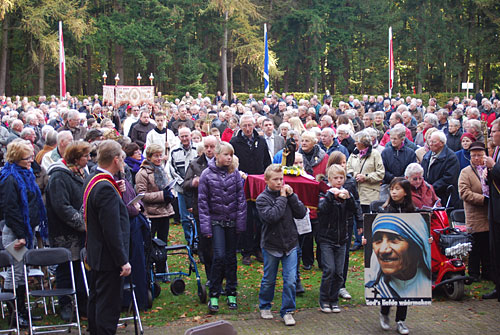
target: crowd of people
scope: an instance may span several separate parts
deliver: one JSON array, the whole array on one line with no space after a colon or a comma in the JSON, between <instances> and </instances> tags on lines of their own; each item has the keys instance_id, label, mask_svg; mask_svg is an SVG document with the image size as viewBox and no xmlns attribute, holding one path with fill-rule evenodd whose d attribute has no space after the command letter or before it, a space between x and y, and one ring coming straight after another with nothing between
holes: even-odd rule
<instances>
[{"instance_id":1,"label":"crowd of people","mask_svg":"<svg viewBox=\"0 0 500 335\"><path fill-rule=\"evenodd\" d=\"M101 101L98 95L80 101L68 93L66 99L40 97L38 102L18 98L0 97L1 114L0 139L3 168L0 175L3 246L15 242L15 247L64 247L71 251L75 269L79 269L80 249L87 245L88 261L91 268L90 295L87 300L80 271L76 271L80 315L88 316L91 333L114 334L120 303L106 305L107 298L121 295L121 288L115 283L135 270L129 255L133 242L131 227L147 227L152 236L169 243L169 224L180 222L187 242L195 241L194 221L198 232L198 257L204 265L209 289L209 311L218 313L220 292L225 293L229 309L237 309L237 253L241 252L243 266L255 261L265 263L259 296L259 306L262 319L273 319L271 310L279 261L283 267L283 298L280 314L286 325L294 325L295 295L304 293L300 272L310 270L316 261L323 273L319 295L320 310L325 313L340 313L339 298L351 299L345 285L348 274L349 252L363 248L363 213L369 213L372 201L383 201L387 211L409 212L449 201L451 207L465 209L467 229L475 237L468 265L469 275L475 280L491 280L500 286L500 217L494 207L500 201L500 101L493 90L491 99L479 93L474 97L452 98L441 108L433 97L427 103L411 97L365 96L358 100L353 96L335 106L328 91L323 97L296 100L293 95L272 93L259 102L250 93L247 101L240 101L236 95L230 100L219 91L213 101L199 93L196 99L187 92L182 98L169 103L159 92L154 102L137 105ZM292 164L299 167L301 174L320 183L319 207L307 209L292 188L284 183L282 166L289 158L289 151L294 152ZM16 262L16 283L5 282L4 291L17 287L21 326L26 326L25 292L22 262ZM244 188L248 175L264 175L266 188L256 199L246 200ZM71 284L69 268L60 266L55 273L57 287L67 287ZM310 218L312 232L300 236L293 220ZM61 317L67 321L72 317L71 303L62 297L59 301ZM396 320L401 335L409 332L405 324L406 309L398 309ZM382 308L380 322L383 329L389 328L388 308ZM129 203L137 194L145 194L140 202ZM165 264L156 264L156 271L165 272ZM499 299L496 290L484 297Z\"/></svg>"}]
</instances>

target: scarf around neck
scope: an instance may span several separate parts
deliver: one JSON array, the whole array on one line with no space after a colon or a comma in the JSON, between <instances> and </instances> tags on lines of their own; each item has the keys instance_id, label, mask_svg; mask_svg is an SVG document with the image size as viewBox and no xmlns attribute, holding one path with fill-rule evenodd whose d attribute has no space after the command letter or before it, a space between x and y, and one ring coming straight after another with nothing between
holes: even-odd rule
<instances>
[{"instance_id":1,"label":"scarf around neck","mask_svg":"<svg viewBox=\"0 0 500 335\"><path fill-rule=\"evenodd\" d=\"M23 168L16 164L7 162L4 167L0 172L0 182L4 182L9 176L13 176L17 184L21 201L20 205L22 210L25 230L27 234L26 238L27 242L26 246L32 249L33 241L33 232L30 220L28 198L28 191L34 193L37 199L39 215L39 223L35 223L34 226L40 226L40 233L43 239L46 240L48 236L47 216L41 193L36 181L35 177L31 169L30 170Z\"/></svg>"}]
</instances>

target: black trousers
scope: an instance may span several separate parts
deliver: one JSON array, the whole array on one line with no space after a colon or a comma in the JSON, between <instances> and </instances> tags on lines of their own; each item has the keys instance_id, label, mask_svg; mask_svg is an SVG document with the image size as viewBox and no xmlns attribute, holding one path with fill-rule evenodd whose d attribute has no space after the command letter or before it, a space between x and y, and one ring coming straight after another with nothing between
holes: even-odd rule
<instances>
[{"instance_id":1,"label":"black trousers","mask_svg":"<svg viewBox=\"0 0 500 335\"><path fill-rule=\"evenodd\" d=\"M316 259L319 267L321 268L321 254L320 250L318 246L317 237L319 228L318 219L311 219L312 232L299 236L299 243L301 247L302 251L302 262L304 266L313 266L315 257L314 252L314 242L316 242Z\"/></svg>"},{"instance_id":2,"label":"black trousers","mask_svg":"<svg viewBox=\"0 0 500 335\"><path fill-rule=\"evenodd\" d=\"M473 240L472 249L470 253L469 260L468 271L469 269L469 275L479 278L481 275L483 279L490 279L491 277L490 251L489 248L489 232L484 232L472 233Z\"/></svg>"},{"instance_id":3,"label":"black trousers","mask_svg":"<svg viewBox=\"0 0 500 335\"><path fill-rule=\"evenodd\" d=\"M407 306L397 306L395 322L401 321L405 321L407 314ZM390 311L390 307L392 306L381 306L381 314L386 315L388 315Z\"/></svg>"},{"instance_id":4,"label":"black trousers","mask_svg":"<svg viewBox=\"0 0 500 335\"><path fill-rule=\"evenodd\" d=\"M112 271L98 271L94 270L90 271L89 286L90 291L87 310L89 330L91 335L111 335L116 333L117 325L120 315L123 290L123 279L120 275L120 268Z\"/></svg>"},{"instance_id":5,"label":"black trousers","mask_svg":"<svg viewBox=\"0 0 500 335\"><path fill-rule=\"evenodd\" d=\"M251 201L247 201L247 220L246 231L240 235L239 244L241 248L241 253L243 257L252 255L256 255L260 250L261 230L262 225L258 215L255 202Z\"/></svg>"},{"instance_id":6,"label":"black trousers","mask_svg":"<svg viewBox=\"0 0 500 335\"><path fill-rule=\"evenodd\" d=\"M490 228L489 237L490 245L491 265L492 265L491 269L493 280L496 286L497 292L500 290L500 222L496 222L491 219L489 223ZM497 299L500 301L500 298Z\"/></svg>"},{"instance_id":7,"label":"black trousers","mask_svg":"<svg viewBox=\"0 0 500 335\"><path fill-rule=\"evenodd\" d=\"M226 287L225 291L227 296L236 296L237 284L237 268L236 249L237 239L236 228L232 227L226 227L224 228L219 225L212 225L212 235L213 261L210 276L210 285L209 289L210 293L210 297L219 297L222 287L222 282L225 277L226 279Z\"/></svg>"}]
</instances>

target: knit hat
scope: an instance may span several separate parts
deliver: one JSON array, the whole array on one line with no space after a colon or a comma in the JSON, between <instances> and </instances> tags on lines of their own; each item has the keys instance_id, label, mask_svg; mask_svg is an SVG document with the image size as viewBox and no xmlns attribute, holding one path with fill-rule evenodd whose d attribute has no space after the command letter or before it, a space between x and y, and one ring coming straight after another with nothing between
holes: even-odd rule
<instances>
[{"instance_id":1,"label":"knit hat","mask_svg":"<svg viewBox=\"0 0 500 335\"><path fill-rule=\"evenodd\" d=\"M467 132L465 133L461 136L461 140L463 140L464 137L468 137L472 142L476 142L477 140L474 135L473 135L470 133Z\"/></svg>"}]
</instances>

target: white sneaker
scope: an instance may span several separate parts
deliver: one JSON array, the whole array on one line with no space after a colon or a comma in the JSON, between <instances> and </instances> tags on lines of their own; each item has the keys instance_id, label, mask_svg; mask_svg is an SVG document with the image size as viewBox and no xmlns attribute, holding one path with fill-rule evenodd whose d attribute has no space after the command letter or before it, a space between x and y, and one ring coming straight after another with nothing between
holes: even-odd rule
<instances>
[{"instance_id":1,"label":"white sneaker","mask_svg":"<svg viewBox=\"0 0 500 335\"><path fill-rule=\"evenodd\" d=\"M405 324L405 322L403 321L398 321L397 324L397 329L398 333L404 335L409 334L409 330Z\"/></svg>"},{"instance_id":2,"label":"white sneaker","mask_svg":"<svg viewBox=\"0 0 500 335\"><path fill-rule=\"evenodd\" d=\"M262 319L265 319L270 320L268 319L273 319L273 314L272 316L271 310L260 310L260 315Z\"/></svg>"},{"instance_id":3,"label":"white sneaker","mask_svg":"<svg viewBox=\"0 0 500 335\"><path fill-rule=\"evenodd\" d=\"M335 313L340 313L341 311L341 310L338 305L333 305L332 308L332 312Z\"/></svg>"},{"instance_id":4,"label":"white sneaker","mask_svg":"<svg viewBox=\"0 0 500 335\"><path fill-rule=\"evenodd\" d=\"M348 291L345 288L341 288L339 291L339 295L344 299L348 300L352 298Z\"/></svg>"},{"instance_id":5,"label":"white sneaker","mask_svg":"<svg viewBox=\"0 0 500 335\"><path fill-rule=\"evenodd\" d=\"M283 317L284 322L286 326L294 326L296 323L292 315L292 313L288 312L290 313L286 313Z\"/></svg>"},{"instance_id":6,"label":"white sneaker","mask_svg":"<svg viewBox=\"0 0 500 335\"><path fill-rule=\"evenodd\" d=\"M379 315L380 325L383 330L390 330L390 324L389 315L385 315L381 313Z\"/></svg>"},{"instance_id":7,"label":"white sneaker","mask_svg":"<svg viewBox=\"0 0 500 335\"><path fill-rule=\"evenodd\" d=\"M331 309L330 305L325 304L321 304L320 302L320 308L323 313L332 313L332 309Z\"/></svg>"}]
</instances>

